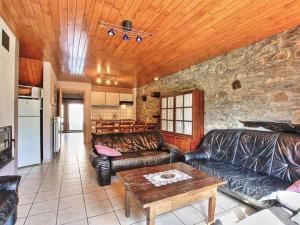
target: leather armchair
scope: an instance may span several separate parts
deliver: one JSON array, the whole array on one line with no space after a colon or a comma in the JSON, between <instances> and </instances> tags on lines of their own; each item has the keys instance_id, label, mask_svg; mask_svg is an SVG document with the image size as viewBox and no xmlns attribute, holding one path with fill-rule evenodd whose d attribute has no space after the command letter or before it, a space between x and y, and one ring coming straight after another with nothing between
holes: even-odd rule
<instances>
[{"instance_id":1,"label":"leather armchair","mask_svg":"<svg viewBox=\"0 0 300 225\"><path fill-rule=\"evenodd\" d=\"M18 186L20 182L21 178L20 176L1 176L0 179L0 224L11 225L15 224L17 217L17 205L19 200L18 197Z\"/></svg>"},{"instance_id":2,"label":"leather armchair","mask_svg":"<svg viewBox=\"0 0 300 225\"><path fill-rule=\"evenodd\" d=\"M146 131L144 132L123 133L101 134L92 134L92 142L93 146L99 144L114 148L122 153L122 157L108 157L97 153L94 147L89 156L89 159L96 172L99 185L102 186L111 184L111 175L112 175L119 171L137 168L177 162L180 154L178 147L164 143L161 133L158 131Z\"/></svg>"}]
</instances>

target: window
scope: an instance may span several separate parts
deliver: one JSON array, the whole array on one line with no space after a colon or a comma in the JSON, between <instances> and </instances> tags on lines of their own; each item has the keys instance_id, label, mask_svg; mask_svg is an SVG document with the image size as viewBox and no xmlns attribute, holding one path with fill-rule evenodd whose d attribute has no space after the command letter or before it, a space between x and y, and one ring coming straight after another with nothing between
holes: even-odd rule
<instances>
[{"instance_id":1,"label":"window","mask_svg":"<svg viewBox=\"0 0 300 225\"><path fill-rule=\"evenodd\" d=\"M183 94L172 97L168 97L162 98L161 109L161 128L163 131L174 132L179 134L192 135L192 124L193 120L192 109L192 93L185 93L187 94Z\"/></svg>"},{"instance_id":2,"label":"window","mask_svg":"<svg viewBox=\"0 0 300 225\"><path fill-rule=\"evenodd\" d=\"M168 97L162 99L162 118L161 129L165 131L172 132L173 132L174 128L174 97Z\"/></svg>"}]
</instances>

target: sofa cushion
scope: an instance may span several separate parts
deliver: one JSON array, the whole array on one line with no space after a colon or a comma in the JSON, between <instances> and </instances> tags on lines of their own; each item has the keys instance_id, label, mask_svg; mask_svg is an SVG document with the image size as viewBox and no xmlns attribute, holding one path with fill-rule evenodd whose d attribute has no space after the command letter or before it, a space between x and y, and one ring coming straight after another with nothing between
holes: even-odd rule
<instances>
[{"instance_id":1,"label":"sofa cushion","mask_svg":"<svg viewBox=\"0 0 300 225\"><path fill-rule=\"evenodd\" d=\"M276 145L276 149L274 154L272 168L271 172L271 176L290 182L294 182L300 179L300 135L298 134L285 133L281 133L278 138Z\"/></svg>"},{"instance_id":2,"label":"sofa cushion","mask_svg":"<svg viewBox=\"0 0 300 225\"><path fill-rule=\"evenodd\" d=\"M225 162L230 163L232 164L234 159L237 146L241 132L241 130L231 130L227 129L229 130L215 130L213 136L214 134L213 140L211 143L211 159L212 159Z\"/></svg>"},{"instance_id":3,"label":"sofa cushion","mask_svg":"<svg viewBox=\"0 0 300 225\"><path fill-rule=\"evenodd\" d=\"M18 202L18 196L16 191L0 191L0 224L5 224L6 221L14 211L16 209Z\"/></svg>"},{"instance_id":4,"label":"sofa cushion","mask_svg":"<svg viewBox=\"0 0 300 225\"><path fill-rule=\"evenodd\" d=\"M92 133L92 144L95 145L102 145L107 146L112 148L113 147L112 136L110 135L102 134L98 134Z\"/></svg>"},{"instance_id":5,"label":"sofa cushion","mask_svg":"<svg viewBox=\"0 0 300 225\"><path fill-rule=\"evenodd\" d=\"M122 157L116 157L111 159L111 170L114 172L130 169L143 167L156 165L168 163L170 162L170 154L166 152L162 151L157 151L152 150L148 151L132 152L128 152L122 153Z\"/></svg>"},{"instance_id":6,"label":"sofa cushion","mask_svg":"<svg viewBox=\"0 0 300 225\"><path fill-rule=\"evenodd\" d=\"M271 170L273 155L274 150L279 133L268 132L251 130L244 130L241 134L239 140L233 164L243 168L249 169L255 172L271 175Z\"/></svg>"},{"instance_id":7,"label":"sofa cushion","mask_svg":"<svg viewBox=\"0 0 300 225\"><path fill-rule=\"evenodd\" d=\"M128 135L128 133L116 133L112 134L107 134L110 135L112 137L112 141L113 143L112 147L120 152L132 152L134 149L133 140L131 135Z\"/></svg>"},{"instance_id":8,"label":"sofa cushion","mask_svg":"<svg viewBox=\"0 0 300 225\"><path fill-rule=\"evenodd\" d=\"M132 133L133 143L134 148L133 146L134 151L145 151L154 149L155 150L159 148L159 147L162 143L162 135L157 131L153 131L151 132L142 132Z\"/></svg>"},{"instance_id":9,"label":"sofa cushion","mask_svg":"<svg viewBox=\"0 0 300 225\"><path fill-rule=\"evenodd\" d=\"M279 190L285 190L291 183L274 178L267 175L261 174L248 169L244 169L237 166L222 162L213 160L205 160L194 159L187 161L188 164L202 171L222 179L227 183L219 189L226 190L227 189L235 194L235 197L246 200L251 203L252 203L261 208L269 207L273 205L276 201L272 201L258 202L261 198Z\"/></svg>"}]
</instances>

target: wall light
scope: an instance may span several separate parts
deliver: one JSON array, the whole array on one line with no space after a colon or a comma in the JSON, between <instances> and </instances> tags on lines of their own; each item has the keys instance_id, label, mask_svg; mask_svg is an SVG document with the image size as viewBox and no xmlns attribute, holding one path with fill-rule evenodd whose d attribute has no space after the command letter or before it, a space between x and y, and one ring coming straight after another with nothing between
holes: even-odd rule
<instances>
[{"instance_id":1,"label":"wall light","mask_svg":"<svg viewBox=\"0 0 300 225\"><path fill-rule=\"evenodd\" d=\"M159 79L158 75L157 77L156 75L154 78L154 81L158 81Z\"/></svg>"}]
</instances>

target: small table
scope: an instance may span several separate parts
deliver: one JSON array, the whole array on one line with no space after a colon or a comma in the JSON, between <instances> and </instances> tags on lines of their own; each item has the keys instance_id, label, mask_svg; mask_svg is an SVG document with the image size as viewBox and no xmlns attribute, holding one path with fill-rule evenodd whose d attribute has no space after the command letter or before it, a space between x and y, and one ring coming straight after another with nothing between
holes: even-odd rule
<instances>
[{"instance_id":1,"label":"small table","mask_svg":"<svg viewBox=\"0 0 300 225\"><path fill-rule=\"evenodd\" d=\"M201 200L209 199L208 216L208 224L212 224L214 222L214 218L216 202L217 187L222 185L225 183L220 179L198 170L184 163L179 162L177 163L167 164L158 166L141 168L119 172L116 174L120 178L125 190L125 197L126 207L125 211L126 217L130 217L130 195L145 212L147 216L147 225L154 225L156 216L176 209ZM145 175L174 169L180 171L188 175L193 178L161 186L155 186L147 180L144 176Z\"/></svg>"}]
</instances>

